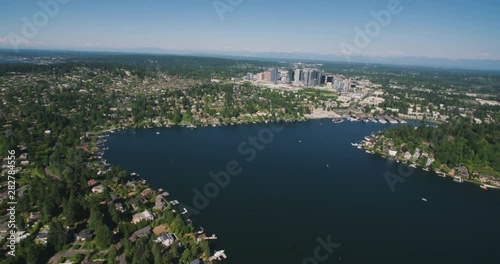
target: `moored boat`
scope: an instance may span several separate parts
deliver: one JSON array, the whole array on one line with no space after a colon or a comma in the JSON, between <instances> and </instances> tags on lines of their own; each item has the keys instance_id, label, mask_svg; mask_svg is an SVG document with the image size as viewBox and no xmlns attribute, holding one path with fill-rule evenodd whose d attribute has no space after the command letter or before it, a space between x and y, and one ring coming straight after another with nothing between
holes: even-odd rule
<instances>
[{"instance_id":1,"label":"moored boat","mask_svg":"<svg viewBox=\"0 0 500 264\"><path fill-rule=\"evenodd\" d=\"M332 119L332 122L338 124L338 123L342 123L344 120L341 118L336 118Z\"/></svg>"}]
</instances>

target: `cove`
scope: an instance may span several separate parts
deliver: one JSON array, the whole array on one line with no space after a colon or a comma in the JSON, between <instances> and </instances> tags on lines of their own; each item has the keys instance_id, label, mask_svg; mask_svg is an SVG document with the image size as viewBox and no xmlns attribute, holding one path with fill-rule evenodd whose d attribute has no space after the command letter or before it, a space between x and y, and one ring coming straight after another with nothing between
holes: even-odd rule
<instances>
[{"instance_id":1,"label":"cove","mask_svg":"<svg viewBox=\"0 0 500 264\"><path fill-rule=\"evenodd\" d=\"M175 199L196 209L192 202L197 190L203 194L206 184L217 183L211 175L229 172L227 166L231 160L239 164L224 189L220 186L217 194L206 197L208 204L190 217L196 224L204 227L208 235L217 234L216 249L225 249L228 256L226 263L479 263L497 263L500 259L496 249L500 242L500 192L494 190L482 191L478 185L454 182L449 178L441 178L432 173L417 169L402 183L396 184L392 193L383 174L390 173L398 174L399 163L366 153L350 145L371 133L390 128L390 125L363 122L334 124L329 120L314 120L305 122L285 123L282 131L274 134L272 140L263 145L264 149L255 151L255 155L241 154L238 146L247 141L246 149L250 147L249 137L258 137L260 131L270 128L270 124L261 124L208 128L159 128L118 131L109 137L105 157L109 163L140 174L155 189L163 188Z\"/></svg>"}]
</instances>

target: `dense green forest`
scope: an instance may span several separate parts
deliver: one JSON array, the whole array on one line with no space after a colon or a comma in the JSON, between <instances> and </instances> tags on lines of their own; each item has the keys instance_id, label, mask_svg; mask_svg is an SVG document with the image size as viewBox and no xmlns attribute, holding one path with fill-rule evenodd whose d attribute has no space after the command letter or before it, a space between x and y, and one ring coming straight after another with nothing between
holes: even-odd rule
<instances>
[{"instance_id":1,"label":"dense green forest","mask_svg":"<svg viewBox=\"0 0 500 264\"><path fill-rule=\"evenodd\" d=\"M463 165L468 167L470 171L477 170L484 173L496 176L500 176L500 127L497 123L487 124L472 124L466 120L455 120L453 121L436 127L423 125L417 128L410 126L398 126L382 133L387 137L392 139L395 146L402 146L400 151L408 151L412 153L418 148L425 152L433 153L436 161L432 164L433 168L438 168L442 165L446 165L451 168L455 166Z\"/></svg>"}]
</instances>

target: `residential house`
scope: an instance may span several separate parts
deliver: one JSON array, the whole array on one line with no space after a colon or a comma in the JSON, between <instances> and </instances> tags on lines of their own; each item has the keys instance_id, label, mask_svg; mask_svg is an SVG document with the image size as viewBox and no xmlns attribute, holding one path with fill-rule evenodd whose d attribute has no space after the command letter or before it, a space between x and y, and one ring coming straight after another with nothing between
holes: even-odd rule
<instances>
[{"instance_id":1,"label":"residential house","mask_svg":"<svg viewBox=\"0 0 500 264\"><path fill-rule=\"evenodd\" d=\"M154 240L156 243L160 243L167 247L168 247L174 243L176 239L175 235L170 233L166 233L168 234L163 234Z\"/></svg>"},{"instance_id":2,"label":"residential house","mask_svg":"<svg viewBox=\"0 0 500 264\"><path fill-rule=\"evenodd\" d=\"M34 240L35 242L40 244L45 245L47 244L48 234L48 230L44 229L42 229L36 236Z\"/></svg>"},{"instance_id":3,"label":"residential house","mask_svg":"<svg viewBox=\"0 0 500 264\"><path fill-rule=\"evenodd\" d=\"M87 182L88 187L92 187L96 185L96 184L99 182L94 179L92 179Z\"/></svg>"},{"instance_id":4,"label":"residential house","mask_svg":"<svg viewBox=\"0 0 500 264\"><path fill-rule=\"evenodd\" d=\"M101 184L99 185L98 185L92 188L92 192L95 193L103 193L106 188L106 187Z\"/></svg>"},{"instance_id":5,"label":"residential house","mask_svg":"<svg viewBox=\"0 0 500 264\"><path fill-rule=\"evenodd\" d=\"M467 167L463 166L455 168L456 172L455 170L455 176L457 177L461 177L463 179L468 179L469 177L469 173Z\"/></svg>"},{"instance_id":6,"label":"residential house","mask_svg":"<svg viewBox=\"0 0 500 264\"><path fill-rule=\"evenodd\" d=\"M20 243L20 241L26 238L31 234L24 231L17 231L15 235L15 241L16 243Z\"/></svg>"},{"instance_id":7,"label":"residential house","mask_svg":"<svg viewBox=\"0 0 500 264\"><path fill-rule=\"evenodd\" d=\"M30 212L30 214L26 220L26 223L31 224L37 222L41 217L41 213L39 212Z\"/></svg>"},{"instance_id":8,"label":"residential house","mask_svg":"<svg viewBox=\"0 0 500 264\"><path fill-rule=\"evenodd\" d=\"M132 223L136 224L142 221L151 221L155 219L155 215L148 210L143 211L145 212L138 213L133 215L132 219Z\"/></svg>"},{"instance_id":9,"label":"residential house","mask_svg":"<svg viewBox=\"0 0 500 264\"><path fill-rule=\"evenodd\" d=\"M500 178L495 177L490 175L482 174L478 174L478 176L479 180L483 183L487 183L500 187Z\"/></svg>"},{"instance_id":10,"label":"residential house","mask_svg":"<svg viewBox=\"0 0 500 264\"><path fill-rule=\"evenodd\" d=\"M142 196L144 197L148 197L154 194L154 191L150 188L148 188L144 190L141 193Z\"/></svg>"},{"instance_id":11,"label":"residential house","mask_svg":"<svg viewBox=\"0 0 500 264\"><path fill-rule=\"evenodd\" d=\"M87 241L91 240L93 235L92 236L92 231L89 229L83 229L75 235L76 240L81 241Z\"/></svg>"},{"instance_id":12,"label":"residential house","mask_svg":"<svg viewBox=\"0 0 500 264\"><path fill-rule=\"evenodd\" d=\"M122 203L118 203L114 204L114 205L117 210L118 211L122 213L123 213L127 210L125 210Z\"/></svg>"},{"instance_id":13,"label":"residential house","mask_svg":"<svg viewBox=\"0 0 500 264\"><path fill-rule=\"evenodd\" d=\"M417 147L413 155L413 160L417 161L416 160L420 157L420 149L418 148Z\"/></svg>"},{"instance_id":14,"label":"residential house","mask_svg":"<svg viewBox=\"0 0 500 264\"><path fill-rule=\"evenodd\" d=\"M134 181L130 181L126 183L126 186L129 188L135 188L136 186L136 182Z\"/></svg>"},{"instance_id":15,"label":"residential house","mask_svg":"<svg viewBox=\"0 0 500 264\"><path fill-rule=\"evenodd\" d=\"M158 195L155 200L155 206L153 208L157 210L161 210L160 211L165 209L166 207L166 205L164 201L163 202L163 197L162 195Z\"/></svg>"},{"instance_id":16,"label":"residential house","mask_svg":"<svg viewBox=\"0 0 500 264\"><path fill-rule=\"evenodd\" d=\"M120 198L119 197L115 192L114 193L113 191L110 195L111 201L115 201Z\"/></svg>"},{"instance_id":17,"label":"residential house","mask_svg":"<svg viewBox=\"0 0 500 264\"><path fill-rule=\"evenodd\" d=\"M145 236L149 236L151 233L151 226L147 226L141 229L140 229L133 233L129 239L129 241L134 242L139 238Z\"/></svg>"}]
</instances>

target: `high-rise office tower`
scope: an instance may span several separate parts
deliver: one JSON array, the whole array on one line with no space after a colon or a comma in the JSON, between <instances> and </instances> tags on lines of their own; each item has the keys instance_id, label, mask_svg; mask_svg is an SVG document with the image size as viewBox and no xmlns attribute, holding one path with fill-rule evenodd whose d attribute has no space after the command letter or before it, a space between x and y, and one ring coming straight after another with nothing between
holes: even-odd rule
<instances>
[{"instance_id":1,"label":"high-rise office tower","mask_svg":"<svg viewBox=\"0 0 500 264\"><path fill-rule=\"evenodd\" d=\"M294 78L293 80L296 85L300 84L299 83L302 79L301 80L302 74L302 70L300 69L295 69Z\"/></svg>"},{"instance_id":2,"label":"high-rise office tower","mask_svg":"<svg viewBox=\"0 0 500 264\"><path fill-rule=\"evenodd\" d=\"M288 84L292 83L292 82L294 79L294 73L293 69L289 69L287 73L287 83L290 83Z\"/></svg>"},{"instance_id":3,"label":"high-rise office tower","mask_svg":"<svg viewBox=\"0 0 500 264\"><path fill-rule=\"evenodd\" d=\"M271 78L270 78L271 80L270 81L275 83L276 82L278 81L279 77L279 72L276 68L272 68L270 71Z\"/></svg>"}]
</instances>

